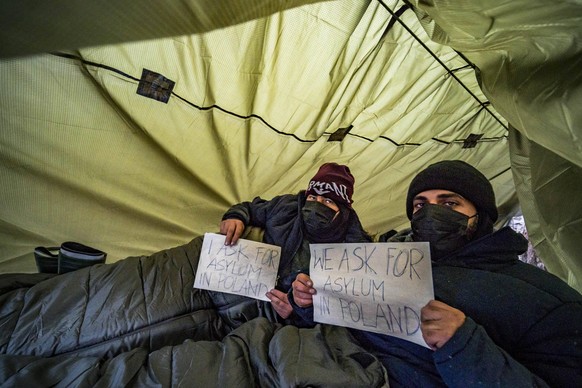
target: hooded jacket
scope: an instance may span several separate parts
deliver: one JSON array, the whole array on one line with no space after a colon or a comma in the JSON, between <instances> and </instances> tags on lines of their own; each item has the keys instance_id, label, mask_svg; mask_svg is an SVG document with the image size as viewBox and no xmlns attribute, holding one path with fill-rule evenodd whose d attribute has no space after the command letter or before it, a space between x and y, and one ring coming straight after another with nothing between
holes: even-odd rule
<instances>
[{"instance_id":1,"label":"hooded jacket","mask_svg":"<svg viewBox=\"0 0 582 388\"><path fill-rule=\"evenodd\" d=\"M433 351L410 342L386 335L356 330L350 330L363 346L376 354L387 368L391 387L483 386L529 387L533 386L582 387L582 296L557 277L534 266L519 261L518 256L527 250L527 240L509 228L505 228L467 244L457 252L432 263L435 298L466 313L466 321L443 347ZM389 241L411 241L410 230L391 237ZM306 310L301 315L305 318Z\"/></svg>"}]
</instances>

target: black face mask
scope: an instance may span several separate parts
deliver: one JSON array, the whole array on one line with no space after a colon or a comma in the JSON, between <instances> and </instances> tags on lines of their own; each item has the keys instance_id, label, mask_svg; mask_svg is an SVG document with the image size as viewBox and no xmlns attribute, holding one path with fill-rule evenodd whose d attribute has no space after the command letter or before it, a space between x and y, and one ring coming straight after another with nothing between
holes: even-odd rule
<instances>
[{"instance_id":1,"label":"black face mask","mask_svg":"<svg viewBox=\"0 0 582 388\"><path fill-rule=\"evenodd\" d=\"M313 243L341 242L345 235L347 228L347 217L350 213L339 210L339 213L328 207L316 201L307 201L302 209L303 222L308 240Z\"/></svg>"},{"instance_id":2,"label":"black face mask","mask_svg":"<svg viewBox=\"0 0 582 388\"><path fill-rule=\"evenodd\" d=\"M413 214L411 222L413 241L425 241L430 243L431 257L434 260L445 256L459 249L470 241L468 235L473 231L468 228L468 220L478 215L470 217L442 205L425 204L422 208Z\"/></svg>"}]
</instances>

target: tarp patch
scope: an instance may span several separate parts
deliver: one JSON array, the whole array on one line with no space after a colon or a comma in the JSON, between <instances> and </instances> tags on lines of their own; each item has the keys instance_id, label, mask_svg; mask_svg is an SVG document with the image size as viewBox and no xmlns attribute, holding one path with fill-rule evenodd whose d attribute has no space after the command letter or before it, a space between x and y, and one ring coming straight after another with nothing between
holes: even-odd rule
<instances>
[{"instance_id":1,"label":"tarp patch","mask_svg":"<svg viewBox=\"0 0 582 388\"><path fill-rule=\"evenodd\" d=\"M142 74L140 81L138 85L137 94L159 101L166 103L169 101L175 82L166 78L162 75L144 68Z\"/></svg>"},{"instance_id":2,"label":"tarp patch","mask_svg":"<svg viewBox=\"0 0 582 388\"><path fill-rule=\"evenodd\" d=\"M337 129L334 133L329 136L328 142L336 141L340 141L341 142L350 131L353 127L353 125L348 126L350 127L341 128Z\"/></svg>"},{"instance_id":3,"label":"tarp patch","mask_svg":"<svg viewBox=\"0 0 582 388\"><path fill-rule=\"evenodd\" d=\"M477 144L478 140L479 140L482 138L483 134L470 134L464 141L463 148L474 148Z\"/></svg>"}]
</instances>

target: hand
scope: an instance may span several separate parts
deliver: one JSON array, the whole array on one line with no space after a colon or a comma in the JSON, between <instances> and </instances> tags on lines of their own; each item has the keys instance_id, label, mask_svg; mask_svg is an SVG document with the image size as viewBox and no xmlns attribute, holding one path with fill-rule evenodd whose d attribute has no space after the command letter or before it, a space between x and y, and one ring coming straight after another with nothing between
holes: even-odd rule
<instances>
[{"instance_id":1,"label":"hand","mask_svg":"<svg viewBox=\"0 0 582 388\"><path fill-rule=\"evenodd\" d=\"M280 316L284 319L288 318L292 314L293 309L288 299L287 294L281 291L274 289L273 289L265 294L270 300L273 307L278 314Z\"/></svg>"},{"instance_id":2,"label":"hand","mask_svg":"<svg viewBox=\"0 0 582 388\"><path fill-rule=\"evenodd\" d=\"M311 306L313 303L313 295L317 292L315 288L313 288L313 283L308 275L300 272L292 284L293 299L298 306L303 308Z\"/></svg>"},{"instance_id":3,"label":"hand","mask_svg":"<svg viewBox=\"0 0 582 388\"><path fill-rule=\"evenodd\" d=\"M237 219L226 219L221 222L220 227L220 233L226 235L225 241L225 245L229 246L231 245L235 245L242 234L245 228L244 224L241 220Z\"/></svg>"},{"instance_id":4,"label":"hand","mask_svg":"<svg viewBox=\"0 0 582 388\"><path fill-rule=\"evenodd\" d=\"M444 303L436 300L432 300L421 309L421 329L423 337L426 343L434 350L441 348L456 332L461 325L465 322L466 317L463 312Z\"/></svg>"}]
</instances>

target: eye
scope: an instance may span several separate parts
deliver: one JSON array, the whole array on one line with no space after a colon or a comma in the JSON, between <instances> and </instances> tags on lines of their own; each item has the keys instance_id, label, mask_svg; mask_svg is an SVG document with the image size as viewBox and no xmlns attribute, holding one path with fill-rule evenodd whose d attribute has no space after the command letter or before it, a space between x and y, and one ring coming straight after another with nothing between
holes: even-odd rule
<instances>
[{"instance_id":1,"label":"eye","mask_svg":"<svg viewBox=\"0 0 582 388\"><path fill-rule=\"evenodd\" d=\"M413 204L413 208L415 209L419 209L423 207L425 203L423 202L417 202Z\"/></svg>"},{"instance_id":2,"label":"eye","mask_svg":"<svg viewBox=\"0 0 582 388\"><path fill-rule=\"evenodd\" d=\"M335 202L333 200L326 198L324 200L325 205L326 204L331 205L335 205Z\"/></svg>"},{"instance_id":3,"label":"eye","mask_svg":"<svg viewBox=\"0 0 582 388\"><path fill-rule=\"evenodd\" d=\"M308 195L306 199L308 201L315 201L317 200L316 196L312 195Z\"/></svg>"},{"instance_id":4,"label":"eye","mask_svg":"<svg viewBox=\"0 0 582 388\"><path fill-rule=\"evenodd\" d=\"M440 204L447 207L454 207L458 205L458 202L450 200L447 200L443 202Z\"/></svg>"}]
</instances>

